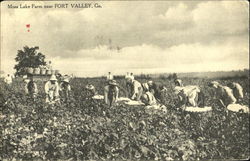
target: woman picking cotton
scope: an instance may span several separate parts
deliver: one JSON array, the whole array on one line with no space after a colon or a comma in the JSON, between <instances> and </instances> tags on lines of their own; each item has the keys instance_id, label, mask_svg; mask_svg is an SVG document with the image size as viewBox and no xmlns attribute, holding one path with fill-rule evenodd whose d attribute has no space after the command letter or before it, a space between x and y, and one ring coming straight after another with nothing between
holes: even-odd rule
<instances>
[{"instance_id":1,"label":"woman picking cotton","mask_svg":"<svg viewBox=\"0 0 250 161\"><path fill-rule=\"evenodd\" d=\"M183 108L187 106L200 107L204 107L204 95L203 93L198 86L194 86L190 85L185 87L180 79L176 79L175 82L175 86L174 91L176 95L177 95L179 100L178 107L182 107Z\"/></svg>"}]
</instances>

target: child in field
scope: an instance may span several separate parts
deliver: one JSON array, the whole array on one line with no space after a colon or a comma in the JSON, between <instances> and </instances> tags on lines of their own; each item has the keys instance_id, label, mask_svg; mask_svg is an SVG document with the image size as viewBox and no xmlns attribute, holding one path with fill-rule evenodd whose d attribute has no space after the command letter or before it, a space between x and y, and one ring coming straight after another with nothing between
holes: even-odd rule
<instances>
[{"instance_id":1,"label":"child in field","mask_svg":"<svg viewBox=\"0 0 250 161\"><path fill-rule=\"evenodd\" d=\"M105 103L111 107L113 105L117 102L119 93L119 90L117 82L114 80L110 80L112 81L109 81L108 85L104 87L104 97Z\"/></svg>"},{"instance_id":2,"label":"child in field","mask_svg":"<svg viewBox=\"0 0 250 161\"><path fill-rule=\"evenodd\" d=\"M223 86L219 83L217 81L213 81L209 83L208 86L213 88L215 91L215 95L216 99L218 99L221 105L226 108L229 104L233 104L237 101L233 94L233 92L229 87Z\"/></svg>"},{"instance_id":3,"label":"child in field","mask_svg":"<svg viewBox=\"0 0 250 161\"><path fill-rule=\"evenodd\" d=\"M50 103L54 101L57 101L59 98L59 91L60 87L59 86L55 75L52 75L49 81L47 83L46 81L45 88L46 98L46 102Z\"/></svg>"},{"instance_id":4,"label":"child in field","mask_svg":"<svg viewBox=\"0 0 250 161\"><path fill-rule=\"evenodd\" d=\"M25 93L29 95L33 101L37 96L38 92L38 90L37 86L33 79L33 76L31 75L29 75L29 81L25 80L26 82L25 89Z\"/></svg>"},{"instance_id":5,"label":"child in field","mask_svg":"<svg viewBox=\"0 0 250 161\"><path fill-rule=\"evenodd\" d=\"M70 84L69 83L69 79L68 78L64 78L60 85L60 93L61 97L65 99L65 102L68 102L70 96L71 88Z\"/></svg>"}]
</instances>

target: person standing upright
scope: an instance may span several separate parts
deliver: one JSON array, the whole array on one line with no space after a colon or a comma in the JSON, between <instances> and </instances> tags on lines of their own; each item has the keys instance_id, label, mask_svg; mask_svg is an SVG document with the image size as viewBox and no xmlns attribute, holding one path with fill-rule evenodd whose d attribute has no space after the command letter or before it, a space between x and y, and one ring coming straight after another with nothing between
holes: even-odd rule
<instances>
[{"instance_id":1,"label":"person standing upright","mask_svg":"<svg viewBox=\"0 0 250 161\"><path fill-rule=\"evenodd\" d=\"M109 73L108 71L107 80L108 81L113 80L113 76L110 71Z\"/></svg>"},{"instance_id":2,"label":"person standing upright","mask_svg":"<svg viewBox=\"0 0 250 161\"><path fill-rule=\"evenodd\" d=\"M12 84L12 78L10 74L7 74L7 75L4 80L4 82L8 84L8 85Z\"/></svg>"}]
</instances>

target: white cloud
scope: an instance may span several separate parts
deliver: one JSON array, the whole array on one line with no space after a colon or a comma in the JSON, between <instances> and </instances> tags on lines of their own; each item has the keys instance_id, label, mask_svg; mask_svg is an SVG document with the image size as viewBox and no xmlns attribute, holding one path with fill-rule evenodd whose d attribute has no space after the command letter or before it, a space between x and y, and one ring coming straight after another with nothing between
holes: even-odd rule
<instances>
[{"instance_id":1,"label":"white cloud","mask_svg":"<svg viewBox=\"0 0 250 161\"><path fill-rule=\"evenodd\" d=\"M2 23L1 27L2 35L1 50L4 70L8 71L12 70L14 64L14 60L17 50L21 49L24 45L40 47L40 51L46 55L48 59L52 60L57 68L64 72L71 72L81 75L92 75L103 74L109 71L124 73L128 70L138 73L143 72L191 71L200 70L227 70L247 68L248 64L249 44L248 39L248 29L249 7L248 3L241 3L237 1L211 1L199 2L190 8L190 3L182 2L147 2L108 2L104 1L102 9L46 9L38 9L34 10L24 9L13 10L5 9L1 10L1 19ZM123 49L119 52L108 50L109 39L111 40L114 47L119 46ZM31 32L27 33L26 24L31 24ZM42 2L52 4L55 2Z\"/></svg>"}]
</instances>

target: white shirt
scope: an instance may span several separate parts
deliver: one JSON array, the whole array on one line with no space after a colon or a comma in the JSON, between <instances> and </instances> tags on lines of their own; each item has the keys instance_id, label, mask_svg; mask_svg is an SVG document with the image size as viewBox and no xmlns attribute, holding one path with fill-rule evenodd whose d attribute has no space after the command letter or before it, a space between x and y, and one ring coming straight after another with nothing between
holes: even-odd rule
<instances>
[{"instance_id":1,"label":"white shirt","mask_svg":"<svg viewBox=\"0 0 250 161\"><path fill-rule=\"evenodd\" d=\"M134 94L133 92L132 99L136 97L136 93L137 94L141 91L143 90L141 83L136 80L133 80L132 84L133 83Z\"/></svg>"},{"instance_id":2,"label":"white shirt","mask_svg":"<svg viewBox=\"0 0 250 161\"><path fill-rule=\"evenodd\" d=\"M50 92L52 92L54 96L59 96L59 90L60 88L57 82L54 83L56 84L52 84L51 81L47 81L49 82L46 82L45 87L45 92L46 94L50 94Z\"/></svg>"},{"instance_id":3,"label":"white shirt","mask_svg":"<svg viewBox=\"0 0 250 161\"><path fill-rule=\"evenodd\" d=\"M148 103L149 105L153 105L157 104L156 100L153 94L152 93L148 91L149 92L144 93L147 95L148 99Z\"/></svg>"},{"instance_id":4,"label":"white shirt","mask_svg":"<svg viewBox=\"0 0 250 161\"><path fill-rule=\"evenodd\" d=\"M113 80L113 75L109 74L108 76L107 74L107 80Z\"/></svg>"},{"instance_id":5,"label":"white shirt","mask_svg":"<svg viewBox=\"0 0 250 161\"><path fill-rule=\"evenodd\" d=\"M12 77L10 76L6 76L4 80L7 84L11 84L12 82Z\"/></svg>"}]
</instances>

